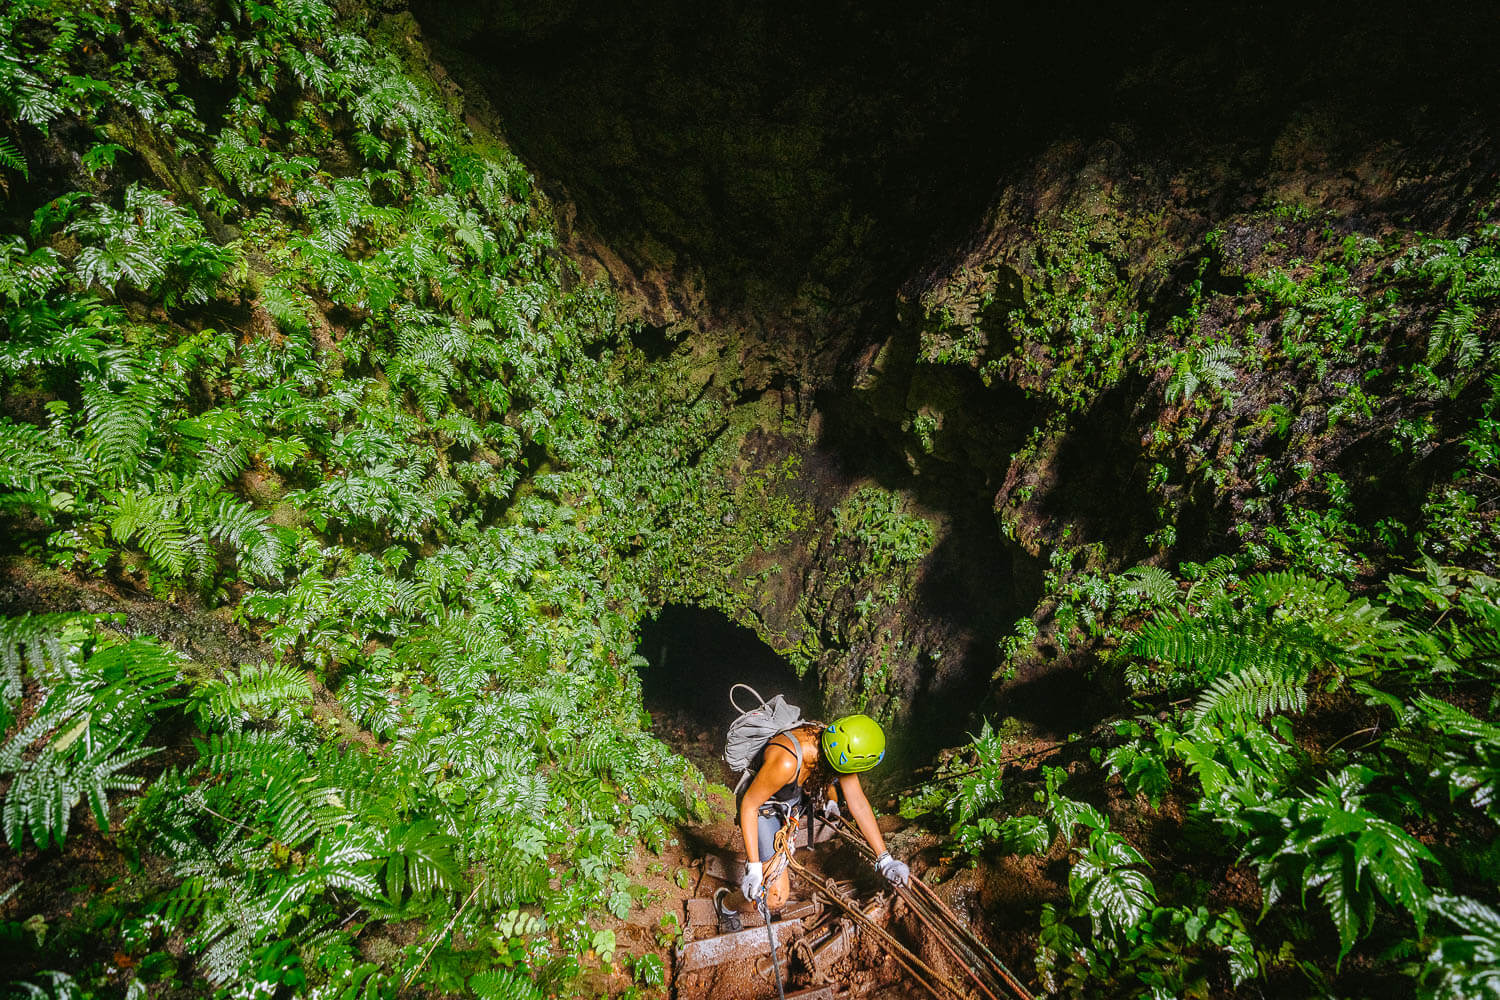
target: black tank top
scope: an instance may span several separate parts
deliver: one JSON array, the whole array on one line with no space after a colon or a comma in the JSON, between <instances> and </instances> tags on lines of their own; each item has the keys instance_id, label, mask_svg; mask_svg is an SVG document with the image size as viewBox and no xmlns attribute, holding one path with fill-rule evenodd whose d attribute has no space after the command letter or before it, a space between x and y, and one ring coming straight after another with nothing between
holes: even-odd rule
<instances>
[{"instance_id":1,"label":"black tank top","mask_svg":"<svg viewBox=\"0 0 1500 1000\"><path fill-rule=\"evenodd\" d=\"M806 752L797 736L789 731L786 735L797 744L801 754L791 750L781 743L775 743L774 745L785 751L794 753L799 765L791 780L771 795L768 801L773 801L787 805L796 805L804 796L804 789L797 779L800 775ZM769 743L761 752L761 763L763 766L765 754L773 744Z\"/></svg>"}]
</instances>

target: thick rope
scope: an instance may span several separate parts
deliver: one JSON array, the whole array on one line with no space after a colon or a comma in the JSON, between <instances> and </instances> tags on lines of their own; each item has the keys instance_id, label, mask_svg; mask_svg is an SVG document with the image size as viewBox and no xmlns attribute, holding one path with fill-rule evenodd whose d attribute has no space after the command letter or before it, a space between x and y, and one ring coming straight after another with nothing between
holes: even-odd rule
<instances>
[{"instance_id":1,"label":"thick rope","mask_svg":"<svg viewBox=\"0 0 1500 1000\"><path fill-rule=\"evenodd\" d=\"M993 976L1021 1000L1034 1000L1033 996L1020 980L999 960L957 916L930 886L918 879L911 879L916 889L897 887L897 894L907 902L921 920L924 909L931 916L941 915L949 929L949 935L939 935L938 929L929 925L935 937L947 937L970 954L970 962L960 963L969 966L971 961ZM864 855L867 860L873 860L873 852L861 841L840 824L834 824L834 829L842 839ZM965 969L974 978L974 969L970 967Z\"/></svg>"},{"instance_id":2,"label":"thick rope","mask_svg":"<svg viewBox=\"0 0 1500 1000\"><path fill-rule=\"evenodd\" d=\"M937 1000L946 1000L944 989L960 1000L969 1000L968 994L931 968L867 915L853 902L838 892L825 880L793 860L791 868L832 903L842 909L881 944L889 955L902 965L917 983L926 989Z\"/></svg>"},{"instance_id":3,"label":"thick rope","mask_svg":"<svg viewBox=\"0 0 1500 1000\"><path fill-rule=\"evenodd\" d=\"M777 956L777 944L768 904L766 899L771 885L791 864L791 854L795 847L795 836L799 824L796 814L790 814L775 835L773 855L763 872L762 887L755 900L766 926L772 965L779 1000L785 1000L784 987Z\"/></svg>"},{"instance_id":4,"label":"thick rope","mask_svg":"<svg viewBox=\"0 0 1500 1000\"><path fill-rule=\"evenodd\" d=\"M769 945L772 967L778 994L779 1000L786 1000L777 955L777 944L768 905L766 901L766 893L764 889L757 900L758 908L765 922Z\"/></svg>"}]
</instances>

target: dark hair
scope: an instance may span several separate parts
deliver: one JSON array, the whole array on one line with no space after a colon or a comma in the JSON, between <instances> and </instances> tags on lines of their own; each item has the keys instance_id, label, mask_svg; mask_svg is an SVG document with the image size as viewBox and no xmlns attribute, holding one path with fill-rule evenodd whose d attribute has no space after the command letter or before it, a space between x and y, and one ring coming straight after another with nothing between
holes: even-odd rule
<instances>
[{"instance_id":1,"label":"dark hair","mask_svg":"<svg viewBox=\"0 0 1500 1000\"><path fill-rule=\"evenodd\" d=\"M804 720L791 731L798 734L808 730L813 737L816 749L808 779L803 783L803 787L811 787L820 792L839 777L822 751L821 734L828 727L825 723L815 720Z\"/></svg>"}]
</instances>

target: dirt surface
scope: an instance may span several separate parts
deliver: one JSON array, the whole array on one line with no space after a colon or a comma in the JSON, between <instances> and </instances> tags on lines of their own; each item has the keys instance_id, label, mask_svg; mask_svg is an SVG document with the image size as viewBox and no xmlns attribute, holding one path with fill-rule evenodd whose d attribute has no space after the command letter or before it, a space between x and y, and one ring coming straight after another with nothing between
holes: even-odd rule
<instances>
[{"instance_id":1,"label":"dirt surface","mask_svg":"<svg viewBox=\"0 0 1500 1000\"><path fill-rule=\"evenodd\" d=\"M732 816L733 799L722 791L714 795L715 822L679 828L677 840L658 862L647 863L631 877L651 889L649 907L632 915L617 932L632 951L652 948L672 972L671 993L682 1000L725 997L770 998L777 996L767 941L759 915L746 915L743 935L721 934L712 910L712 896L719 887L735 888L743 869L742 839ZM781 692L794 702L808 697L781 659L748 630L733 626L716 613L693 609L670 609L643 630L642 651L648 658L643 687L655 734L696 764L710 779L732 785L734 777L721 759L725 729L734 712L720 692L738 676L768 697ZM834 990L828 997L891 998L920 995L923 991L877 941L800 875L793 874L791 899L777 928L781 969L788 998L800 991ZM937 849L938 840L894 815L895 800L875 795L882 830L893 853L910 861L915 876L949 880L937 892L984 941L1014 967L1030 969L1030 943L1025 931L1037 899L1056 892L1036 858L1001 866L984 874L948 865ZM964 974L906 905L891 894L858 849L838 839L826 826L819 831L821 843L798 850L797 861L844 890L908 948L941 973L958 980ZM993 913L1014 916L990 928L985 923ZM670 930L680 926L680 938L669 943ZM613 992L627 983L607 983Z\"/></svg>"}]
</instances>

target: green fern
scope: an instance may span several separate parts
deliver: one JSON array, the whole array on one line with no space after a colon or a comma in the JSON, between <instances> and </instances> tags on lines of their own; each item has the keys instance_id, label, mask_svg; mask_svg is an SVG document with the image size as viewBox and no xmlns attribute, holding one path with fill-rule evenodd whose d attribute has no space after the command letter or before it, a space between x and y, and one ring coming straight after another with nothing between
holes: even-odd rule
<instances>
[{"instance_id":1,"label":"green fern","mask_svg":"<svg viewBox=\"0 0 1500 1000\"><path fill-rule=\"evenodd\" d=\"M349 815L340 795L317 780L306 754L278 733L247 732L210 735L204 756L206 767L232 782L228 791L258 824L267 824L272 839L288 847L300 847L319 834L333 830Z\"/></svg>"},{"instance_id":2,"label":"green fern","mask_svg":"<svg viewBox=\"0 0 1500 1000\"><path fill-rule=\"evenodd\" d=\"M497 969L477 973L470 977L468 985L479 1000L543 1000L545 994L535 982L520 972L513 970Z\"/></svg>"},{"instance_id":3,"label":"green fern","mask_svg":"<svg viewBox=\"0 0 1500 1000\"><path fill-rule=\"evenodd\" d=\"M138 542L149 558L171 577L182 578L194 555L192 540L187 526L178 514L178 505L174 498L140 489L118 493L115 497L111 512L110 531L115 540L123 544Z\"/></svg>"},{"instance_id":4,"label":"green fern","mask_svg":"<svg viewBox=\"0 0 1500 1000\"><path fill-rule=\"evenodd\" d=\"M262 514L236 498L227 494L219 493L195 512L209 535L230 545L237 551L241 567L252 575L265 579L279 576L284 556L281 543Z\"/></svg>"},{"instance_id":5,"label":"green fern","mask_svg":"<svg viewBox=\"0 0 1500 1000\"><path fill-rule=\"evenodd\" d=\"M309 327L309 312L313 306L306 295L299 292L291 283L286 284L270 283L262 289L258 302L282 329L289 331L306 331Z\"/></svg>"},{"instance_id":6,"label":"green fern","mask_svg":"<svg viewBox=\"0 0 1500 1000\"><path fill-rule=\"evenodd\" d=\"M1167 755L1173 744L1169 739L1165 745L1149 746L1140 741L1133 741L1111 749L1105 756L1105 763L1112 776L1119 777L1129 793L1145 795L1153 808L1157 808L1173 788L1167 765ZM1134 727L1138 735L1144 735L1140 727Z\"/></svg>"},{"instance_id":7,"label":"green fern","mask_svg":"<svg viewBox=\"0 0 1500 1000\"><path fill-rule=\"evenodd\" d=\"M1246 812L1256 832L1245 849L1245 857L1258 867L1268 909L1289 889L1305 897L1309 889L1317 890L1339 934L1341 959L1375 923L1377 897L1406 910L1415 920L1419 934L1425 925L1429 893L1420 865L1436 861L1429 849L1398 826L1365 807L1365 788L1376 775L1366 767L1350 766L1324 780L1314 791L1300 798L1284 798Z\"/></svg>"},{"instance_id":8,"label":"green fern","mask_svg":"<svg viewBox=\"0 0 1500 1000\"><path fill-rule=\"evenodd\" d=\"M1202 386L1220 392L1234 379L1235 371L1231 362L1238 359L1238 352L1226 344L1213 344L1197 348L1188 348L1178 351L1172 358L1172 372L1165 391L1166 402L1170 404L1180 399L1185 402L1192 399Z\"/></svg>"},{"instance_id":9,"label":"green fern","mask_svg":"<svg viewBox=\"0 0 1500 1000\"><path fill-rule=\"evenodd\" d=\"M25 678L28 674L47 683L72 675L78 668L83 645L94 625L104 619L98 616L64 613L36 615L28 614L13 618L0 617L0 707L9 715L22 698Z\"/></svg>"},{"instance_id":10,"label":"green fern","mask_svg":"<svg viewBox=\"0 0 1500 1000\"><path fill-rule=\"evenodd\" d=\"M1383 609L1364 599L1354 599L1340 583L1291 572L1255 575L1245 580L1241 596L1216 598L1202 612L1189 608L1157 615L1126 647L1127 654L1159 661L1168 667L1171 675L1207 683L1238 670L1254 667L1260 669L1259 684L1308 678L1316 670L1329 671L1340 677L1361 675L1401 660L1410 637Z\"/></svg>"},{"instance_id":11,"label":"green fern","mask_svg":"<svg viewBox=\"0 0 1500 1000\"><path fill-rule=\"evenodd\" d=\"M10 169L19 172L24 179L29 179L29 170L24 155L11 139L7 137L0 137L0 168Z\"/></svg>"},{"instance_id":12,"label":"green fern","mask_svg":"<svg viewBox=\"0 0 1500 1000\"><path fill-rule=\"evenodd\" d=\"M0 297L9 300L10 304L17 307L28 305L42 298L60 284L66 272L56 251L46 247L29 252L21 236L0 240Z\"/></svg>"},{"instance_id":13,"label":"green fern","mask_svg":"<svg viewBox=\"0 0 1500 1000\"><path fill-rule=\"evenodd\" d=\"M1500 726L1483 721L1455 706L1425 693L1418 695L1412 705L1412 721L1403 732L1386 743L1390 750L1407 758L1428 778L1445 786L1451 800L1463 799L1500 824Z\"/></svg>"},{"instance_id":14,"label":"green fern","mask_svg":"<svg viewBox=\"0 0 1500 1000\"><path fill-rule=\"evenodd\" d=\"M1134 929L1149 912L1155 901L1155 890L1150 880L1139 868L1147 863L1141 853L1118 835L1106 829L1092 831L1088 844L1072 867L1069 876L1069 890L1076 908L1089 915L1096 937L1108 930L1115 937L1124 936Z\"/></svg>"},{"instance_id":15,"label":"green fern","mask_svg":"<svg viewBox=\"0 0 1500 1000\"><path fill-rule=\"evenodd\" d=\"M1437 937L1422 974L1424 980L1433 984L1433 1000L1471 1000L1475 998L1500 996L1500 912L1474 899L1458 896L1436 895L1428 902L1431 913L1458 929L1459 933Z\"/></svg>"},{"instance_id":16,"label":"green fern","mask_svg":"<svg viewBox=\"0 0 1500 1000\"><path fill-rule=\"evenodd\" d=\"M1046 852L1053 839L1052 834L1042 817L1023 815L1007 817L999 822L999 827L996 839L1002 850L1008 853L1024 855L1040 855Z\"/></svg>"},{"instance_id":17,"label":"green fern","mask_svg":"<svg viewBox=\"0 0 1500 1000\"><path fill-rule=\"evenodd\" d=\"M94 285L112 292L123 283L142 291L150 291L166 275L166 260L159 249L140 243L129 230L108 232L99 242L83 247L74 262L79 281L86 287Z\"/></svg>"},{"instance_id":18,"label":"green fern","mask_svg":"<svg viewBox=\"0 0 1500 1000\"><path fill-rule=\"evenodd\" d=\"M1471 304L1461 302L1441 312L1433 323L1429 333L1427 363L1429 367L1435 367L1451 356L1458 371L1465 371L1473 367L1485 355L1481 329L1476 328L1477 311Z\"/></svg>"},{"instance_id":19,"label":"green fern","mask_svg":"<svg viewBox=\"0 0 1500 1000\"><path fill-rule=\"evenodd\" d=\"M43 699L34 716L0 748L0 776L12 776L0 810L6 841L19 850L28 834L42 848L65 841L73 807L86 800L100 829L109 828L109 792L138 790L141 779L120 773L156 750L141 745L152 716L176 703L168 696L179 682L178 659L150 640L102 640L86 659L81 654L91 638L77 628L85 618L60 616L6 622L5 661L25 663L29 677L39 685Z\"/></svg>"},{"instance_id":20,"label":"green fern","mask_svg":"<svg viewBox=\"0 0 1500 1000\"><path fill-rule=\"evenodd\" d=\"M32 424L14 423L7 418L0 417L0 511L20 509L32 510L43 516L48 516L52 506L52 493L64 479L64 472L46 432Z\"/></svg>"},{"instance_id":21,"label":"green fern","mask_svg":"<svg viewBox=\"0 0 1500 1000\"><path fill-rule=\"evenodd\" d=\"M436 821L424 820L391 830L382 849L387 855L384 871L385 894L390 905L398 905L408 891L415 896L425 896L437 892L450 893L456 891L462 883L462 873L456 858L457 839L442 833Z\"/></svg>"},{"instance_id":22,"label":"green fern","mask_svg":"<svg viewBox=\"0 0 1500 1000\"><path fill-rule=\"evenodd\" d=\"M1278 669L1281 665L1269 666L1251 664L1217 678L1200 696L1193 706L1193 715L1198 722L1210 722L1227 719L1261 718L1274 713L1299 713L1305 709L1308 700L1304 686L1308 678L1301 664L1289 664L1286 669Z\"/></svg>"},{"instance_id":23,"label":"green fern","mask_svg":"<svg viewBox=\"0 0 1500 1000\"><path fill-rule=\"evenodd\" d=\"M242 717L253 719L272 719L289 707L312 700L312 694L304 671L292 665L278 661L274 663L262 662L242 665L237 670L200 687L193 699L205 711L218 720L229 721Z\"/></svg>"},{"instance_id":24,"label":"green fern","mask_svg":"<svg viewBox=\"0 0 1500 1000\"><path fill-rule=\"evenodd\" d=\"M118 393L96 383L83 387L84 410L88 418L89 448L97 456L107 477L112 481L123 482L133 478L137 472L140 458L147 449L152 433L160 417L161 397L156 388L148 382L139 382Z\"/></svg>"},{"instance_id":25,"label":"green fern","mask_svg":"<svg viewBox=\"0 0 1500 1000\"><path fill-rule=\"evenodd\" d=\"M1118 577L1122 591L1152 605L1165 606L1175 601L1179 595L1177 581L1171 574L1158 567L1142 565L1123 571Z\"/></svg>"}]
</instances>

